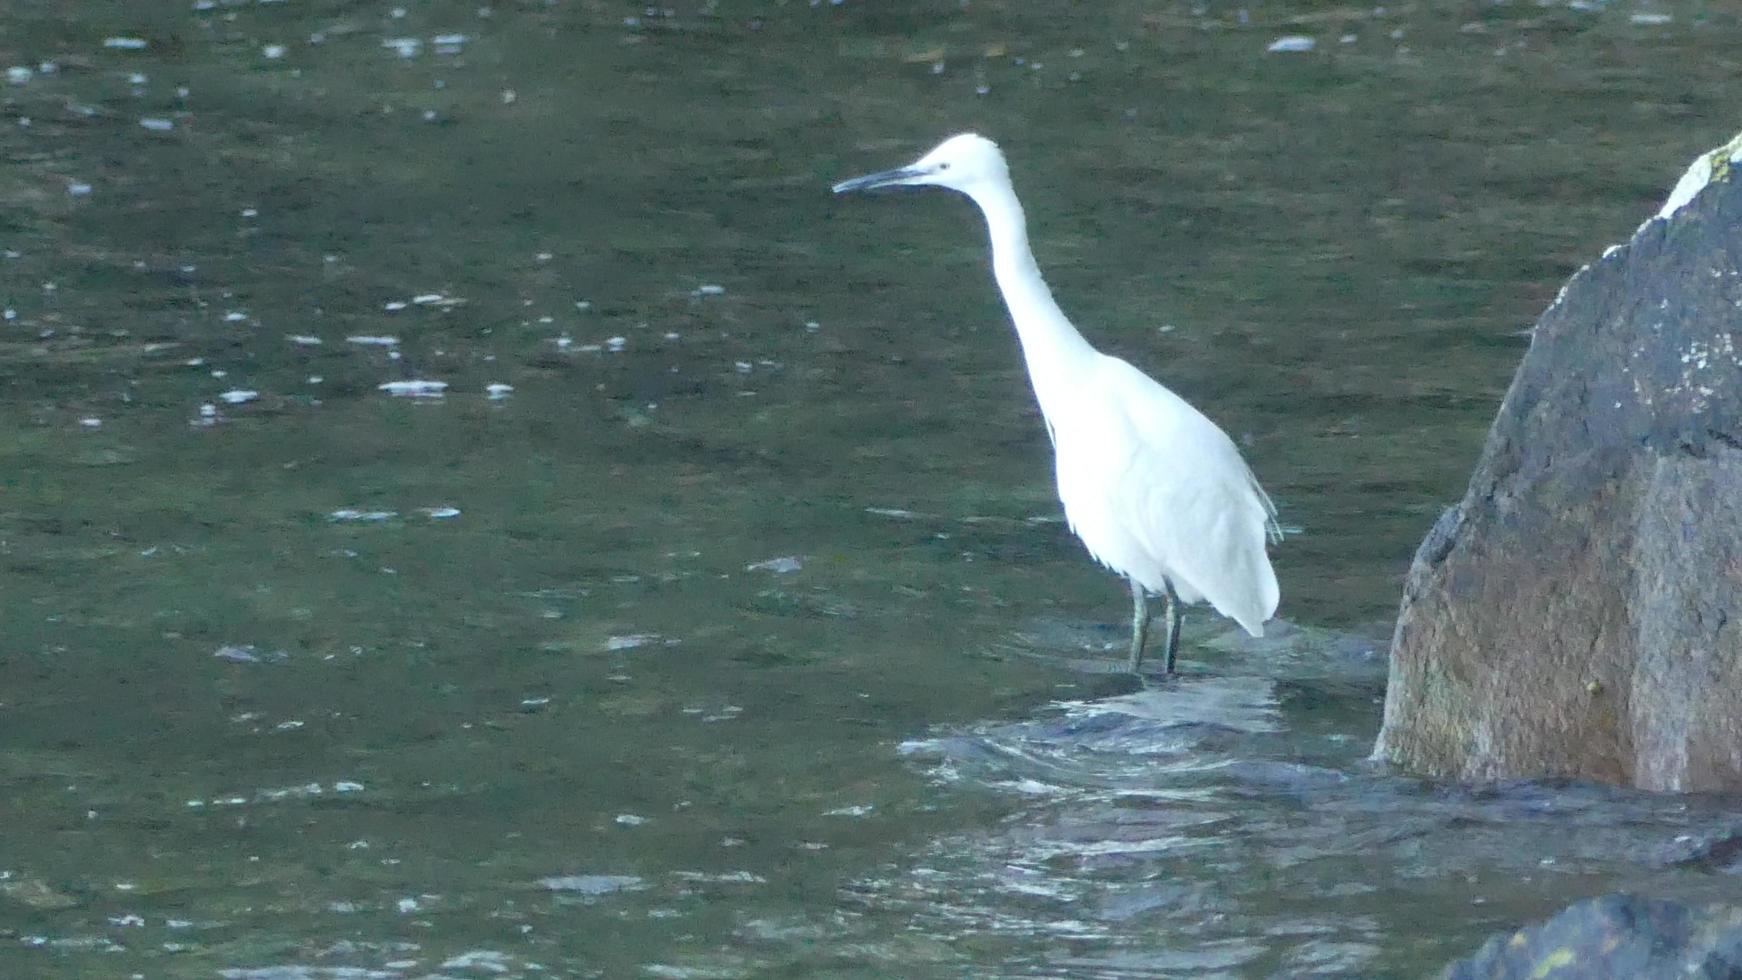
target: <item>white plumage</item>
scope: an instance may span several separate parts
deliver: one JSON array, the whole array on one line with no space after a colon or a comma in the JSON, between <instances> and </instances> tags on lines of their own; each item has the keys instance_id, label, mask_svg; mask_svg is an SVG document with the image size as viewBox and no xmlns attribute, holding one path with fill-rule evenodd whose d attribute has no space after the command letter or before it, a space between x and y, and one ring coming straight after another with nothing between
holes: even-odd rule
<instances>
[{"instance_id":1,"label":"white plumage","mask_svg":"<svg viewBox=\"0 0 1742 980\"><path fill-rule=\"evenodd\" d=\"M1229 437L1202 413L1124 360L1097 352L1063 315L1042 278L1029 247L1025 220L1000 149L982 136L964 134L950 138L910 166L836 184L836 193L888 186L936 185L956 190L972 198L986 216L995 276L1019 337L1032 385L1054 445L1058 492L1071 528L1098 562L1129 579L1134 600L1130 669L1139 671L1148 622L1145 593L1165 596L1168 623L1167 670L1173 670L1178 628L1176 602L1207 602L1257 637L1278 606L1279 589L1265 546L1279 536L1271 503Z\"/></svg>"}]
</instances>

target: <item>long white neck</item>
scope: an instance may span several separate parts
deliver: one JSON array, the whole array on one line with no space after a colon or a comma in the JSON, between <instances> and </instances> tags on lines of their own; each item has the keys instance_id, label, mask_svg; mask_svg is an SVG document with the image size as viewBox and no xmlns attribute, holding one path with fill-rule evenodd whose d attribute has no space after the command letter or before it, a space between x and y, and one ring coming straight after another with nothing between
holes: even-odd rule
<instances>
[{"instance_id":1,"label":"long white neck","mask_svg":"<svg viewBox=\"0 0 1742 980\"><path fill-rule=\"evenodd\" d=\"M976 187L970 195L985 215L992 249L994 274L1021 343L1030 379L1044 414L1052 421L1058 408L1068 402L1065 379L1082 376L1073 372L1072 365L1094 358L1096 352L1062 313L1041 275L1029 245L1024 212L1012 188L1007 183Z\"/></svg>"}]
</instances>

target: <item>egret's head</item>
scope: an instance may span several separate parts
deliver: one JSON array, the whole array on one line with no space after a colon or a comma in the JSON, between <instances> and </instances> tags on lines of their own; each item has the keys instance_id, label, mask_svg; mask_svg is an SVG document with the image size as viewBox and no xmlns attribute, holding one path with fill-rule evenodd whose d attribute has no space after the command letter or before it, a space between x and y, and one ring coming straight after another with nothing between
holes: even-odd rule
<instances>
[{"instance_id":1,"label":"egret's head","mask_svg":"<svg viewBox=\"0 0 1742 980\"><path fill-rule=\"evenodd\" d=\"M951 137L910 165L837 183L832 189L836 194L895 186L940 186L973 195L980 189L1010 183L1004 156L994 142L976 134L966 133Z\"/></svg>"}]
</instances>

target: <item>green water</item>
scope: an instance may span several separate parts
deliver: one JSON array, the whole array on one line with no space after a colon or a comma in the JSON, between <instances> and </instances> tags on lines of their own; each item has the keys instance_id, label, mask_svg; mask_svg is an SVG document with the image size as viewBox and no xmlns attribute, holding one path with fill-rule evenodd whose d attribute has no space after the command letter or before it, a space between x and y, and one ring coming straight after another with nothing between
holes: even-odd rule
<instances>
[{"instance_id":1,"label":"green water","mask_svg":"<svg viewBox=\"0 0 1742 980\"><path fill-rule=\"evenodd\" d=\"M1691 898L1722 893L1726 881L1659 866L1660 847L1721 817L1724 804L1532 785L1470 792L1376 772L1363 762L1379 723L1384 639L1410 553L1441 508L1457 497L1533 320L1569 273L1649 215L1692 155L1734 134L1742 33L1731 14L1705 3L1342 5L714 3L664 8L597 2L10 3L0 8L0 243L0 975L248 978L563 976L1414 976L1436 968L1494 930L1617 886ZM1088 561L1059 521L1047 447L969 204L943 195L833 200L832 180L898 164L964 127L1006 146L1054 290L1091 339L1152 371L1234 432L1295 533L1276 553L1285 623L1253 642L1201 611L1187 621L1186 680L1134 694L1109 681L1127 611L1122 585ZM441 398L392 397L378 384L446 381ZM1283 35L1313 36L1313 52L1265 52Z\"/></svg>"}]
</instances>

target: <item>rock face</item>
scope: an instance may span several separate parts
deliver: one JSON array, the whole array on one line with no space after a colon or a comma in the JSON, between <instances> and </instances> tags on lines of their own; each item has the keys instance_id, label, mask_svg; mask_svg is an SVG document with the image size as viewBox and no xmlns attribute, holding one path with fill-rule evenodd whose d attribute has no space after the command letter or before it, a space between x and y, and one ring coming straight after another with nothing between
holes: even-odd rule
<instances>
[{"instance_id":1,"label":"rock face","mask_svg":"<svg viewBox=\"0 0 1742 980\"><path fill-rule=\"evenodd\" d=\"M1471 780L1559 775L1678 791L1742 788L1742 142L1742 137L1696 161L1659 216L1642 225L1631 240L1575 274L1535 327L1532 342L1498 414L1464 499L1441 518L1414 557L1393 642L1387 702L1375 756L1432 775Z\"/></svg>"},{"instance_id":2,"label":"rock face","mask_svg":"<svg viewBox=\"0 0 1742 980\"><path fill-rule=\"evenodd\" d=\"M1724 905L1694 906L1613 894L1572 905L1548 921L1512 933L1494 936L1474 955L1445 969L1440 980L1541 980L1545 978L1577 978L1583 980L1642 980L1646 978L1692 977L1707 980L1742 980L1742 907Z\"/></svg>"}]
</instances>

